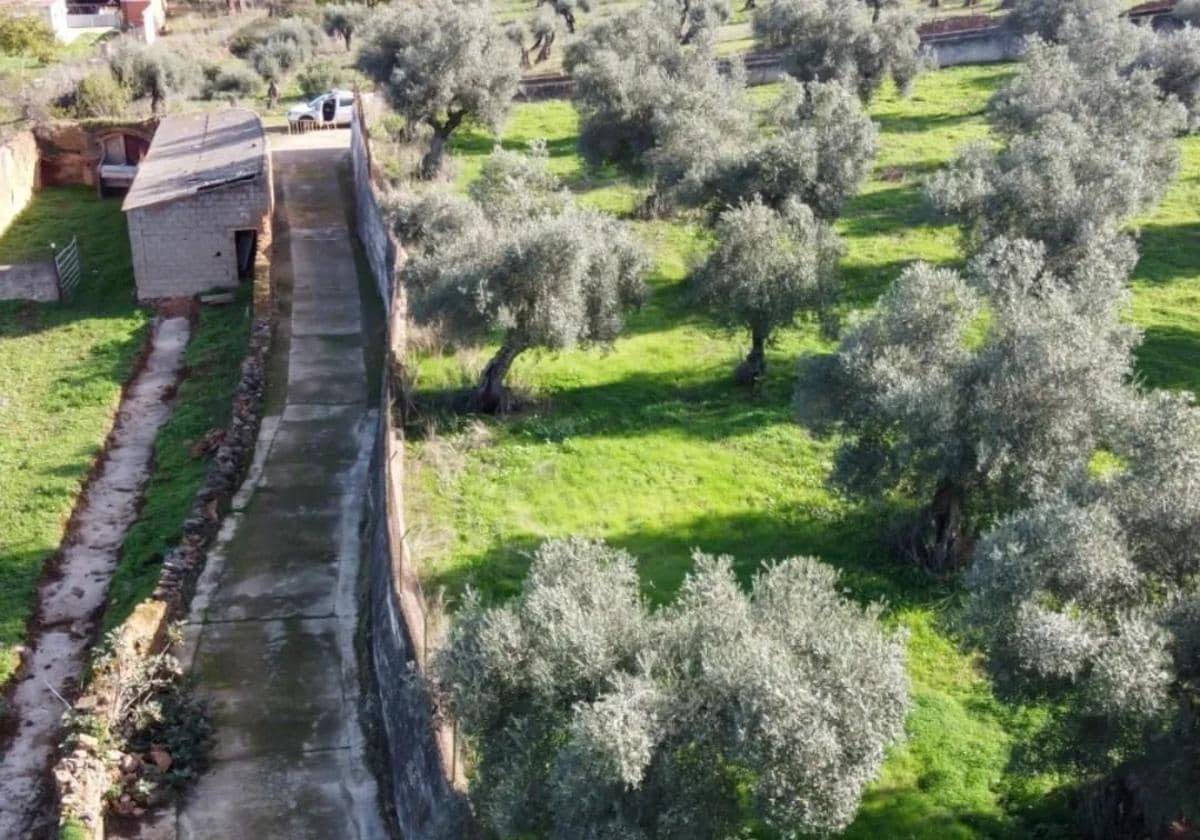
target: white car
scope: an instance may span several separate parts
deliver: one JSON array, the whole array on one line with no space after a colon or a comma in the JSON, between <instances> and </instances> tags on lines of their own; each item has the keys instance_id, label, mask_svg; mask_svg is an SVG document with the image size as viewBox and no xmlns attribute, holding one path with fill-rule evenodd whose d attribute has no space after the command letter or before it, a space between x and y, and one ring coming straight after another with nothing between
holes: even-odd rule
<instances>
[{"instance_id":1,"label":"white car","mask_svg":"<svg viewBox=\"0 0 1200 840\"><path fill-rule=\"evenodd\" d=\"M354 95L351 91L335 90L321 95L308 102L294 106L286 113L289 124L293 126L313 127L318 124L325 125L349 126L352 120L354 104Z\"/></svg>"}]
</instances>

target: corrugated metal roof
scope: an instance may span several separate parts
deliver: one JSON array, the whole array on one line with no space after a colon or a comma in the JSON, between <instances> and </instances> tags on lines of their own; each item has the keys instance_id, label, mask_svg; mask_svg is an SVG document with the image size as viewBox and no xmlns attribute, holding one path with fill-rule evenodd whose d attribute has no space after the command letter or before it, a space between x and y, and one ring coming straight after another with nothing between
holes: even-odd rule
<instances>
[{"instance_id":1,"label":"corrugated metal roof","mask_svg":"<svg viewBox=\"0 0 1200 840\"><path fill-rule=\"evenodd\" d=\"M148 153L139 165L137 174L123 205L124 211L174 200L261 176L264 170L266 139L261 121L255 112L237 108L223 108L218 110L168 116L159 124Z\"/></svg>"}]
</instances>

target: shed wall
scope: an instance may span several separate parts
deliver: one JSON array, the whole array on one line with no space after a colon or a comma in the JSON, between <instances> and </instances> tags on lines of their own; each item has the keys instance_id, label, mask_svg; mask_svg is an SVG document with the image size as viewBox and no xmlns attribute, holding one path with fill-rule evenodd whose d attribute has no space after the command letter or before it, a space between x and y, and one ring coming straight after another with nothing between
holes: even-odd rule
<instances>
[{"instance_id":1,"label":"shed wall","mask_svg":"<svg viewBox=\"0 0 1200 840\"><path fill-rule=\"evenodd\" d=\"M236 230L254 229L260 231L260 248L268 232L270 208L270 168L261 177L236 185L215 189L162 204L146 206L128 210L127 219L139 300L174 297L189 297L214 288L233 288L239 284L234 234Z\"/></svg>"}]
</instances>

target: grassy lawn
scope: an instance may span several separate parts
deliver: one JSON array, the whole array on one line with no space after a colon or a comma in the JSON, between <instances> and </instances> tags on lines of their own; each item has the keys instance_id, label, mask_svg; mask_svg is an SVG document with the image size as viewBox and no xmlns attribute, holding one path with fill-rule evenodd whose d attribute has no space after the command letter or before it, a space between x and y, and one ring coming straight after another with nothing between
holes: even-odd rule
<instances>
[{"instance_id":1,"label":"grassy lawn","mask_svg":"<svg viewBox=\"0 0 1200 840\"><path fill-rule=\"evenodd\" d=\"M513 380L532 397L534 409L502 421L457 418L436 408L443 393L472 382L491 348L427 348L419 354L418 386L425 404L425 423L411 435L410 541L423 562L426 586L454 597L468 584L497 599L518 591L530 549L548 535L581 534L604 538L637 554L647 595L658 602L669 599L689 567L692 548L733 555L746 578L767 558L812 554L842 569L846 588L859 599L887 599L888 620L909 628L914 702L906 743L895 748L847 836L938 838L1072 836L1065 826L1064 784L1026 757L1042 736L1046 710L1014 708L995 699L974 652L962 649L953 630L959 589L897 565L882 544L894 511L839 498L825 486L835 443L795 418L792 404L796 359L832 348L809 323L782 332L769 351L769 376L761 396L750 398L731 384L731 369L747 350L748 336L723 330L687 301L683 280L708 246L701 229L678 221L635 222L657 256L649 300L612 347L521 356ZM907 101L885 93L871 107L884 135L874 176L838 224L849 250L842 264L846 308L867 308L907 263L919 259L945 263L961 259L956 231L933 217L921 198L920 183L964 142L987 135L981 109L1011 67L955 68L925 75ZM1134 317L1148 331L1140 368L1151 384L1197 388L1200 376L1200 137L1185 142L1186 170L1159 212L1144 224ZM622 214L637 206L645 188L612 172L588 173L575 153L577 120L569 102L545 102L518 106L502 137L504 144L518 149L534 138L546 138L554 169L589 203ZM476 134L460 137L455 148L458 185L470 183L494 139ZM760 88L750 94L765 101L772 91Z\"/></svg>"},{"instance_id":2,"label":"grassy lawn","mask_svg":"<svg viewBox=\"0 0 1200 840\"><path fill-rule=\"evenodd\" d=\"M63 528L82 483L109 430L122 385L143 342L148 316L133 305L133 287L128 238L119 200L100 200L87 188L55 188L40 192L0 239L0 263L47 258L49 242L65 243L74 232L79 236L83 275L79 293L70 304L0 303L0 683L6 681L16 663L12 648L23 639L37 581L47 557L58 548Z\"/></svg>"},{"instance_id":3,"label":"grassy lawn","mask_svg":"<svg viewBox=\"0 0 1200 840\"><path fill-rule=\"evenodd\" d=\"M149 314L135 305L128 238L119 200L100 200L87 188L54 188L41 191L0 238L0 263L46 258L48 242L66 242L73 233L79 236L84 275L78 295L68 304L0 303L0 685L6 682L17 662L12 648L23 640L38 578L48 557L58 548L67 519L84 480L110 428L122 387L145 337ZM178 408L159 439L156 469L142 518L130 534L123 563L143 569L147 558L177 531L196 483L204 462L189 458L190 438L225 422L246 331L245 306L205 311L188 352L189 378L182 384ZM146 590L145 582L121 567L123 604Z\"/></svg>"}]
</instances>

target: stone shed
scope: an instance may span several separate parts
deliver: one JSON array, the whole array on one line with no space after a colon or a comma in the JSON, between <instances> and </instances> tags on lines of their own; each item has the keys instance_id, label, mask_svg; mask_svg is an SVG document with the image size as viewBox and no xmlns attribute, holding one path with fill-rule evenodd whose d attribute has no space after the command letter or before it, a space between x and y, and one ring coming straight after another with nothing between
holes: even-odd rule
<instances>
[{"instance_id":1,"label":"stone shed","mask_svg":"<svg viewBox=\"0 0 1200 840\"><path fill-rule=\"evenodd\" d=\"M262 123L253 111L225 107L219 110L170 116L161 121L148 152L141 162L122 208L127 218L138 298L142 300L193 296L214 289L230 289L251 278L257 251L269 245L272 190L270 159Z\"/></svg>"}]
</instances>

